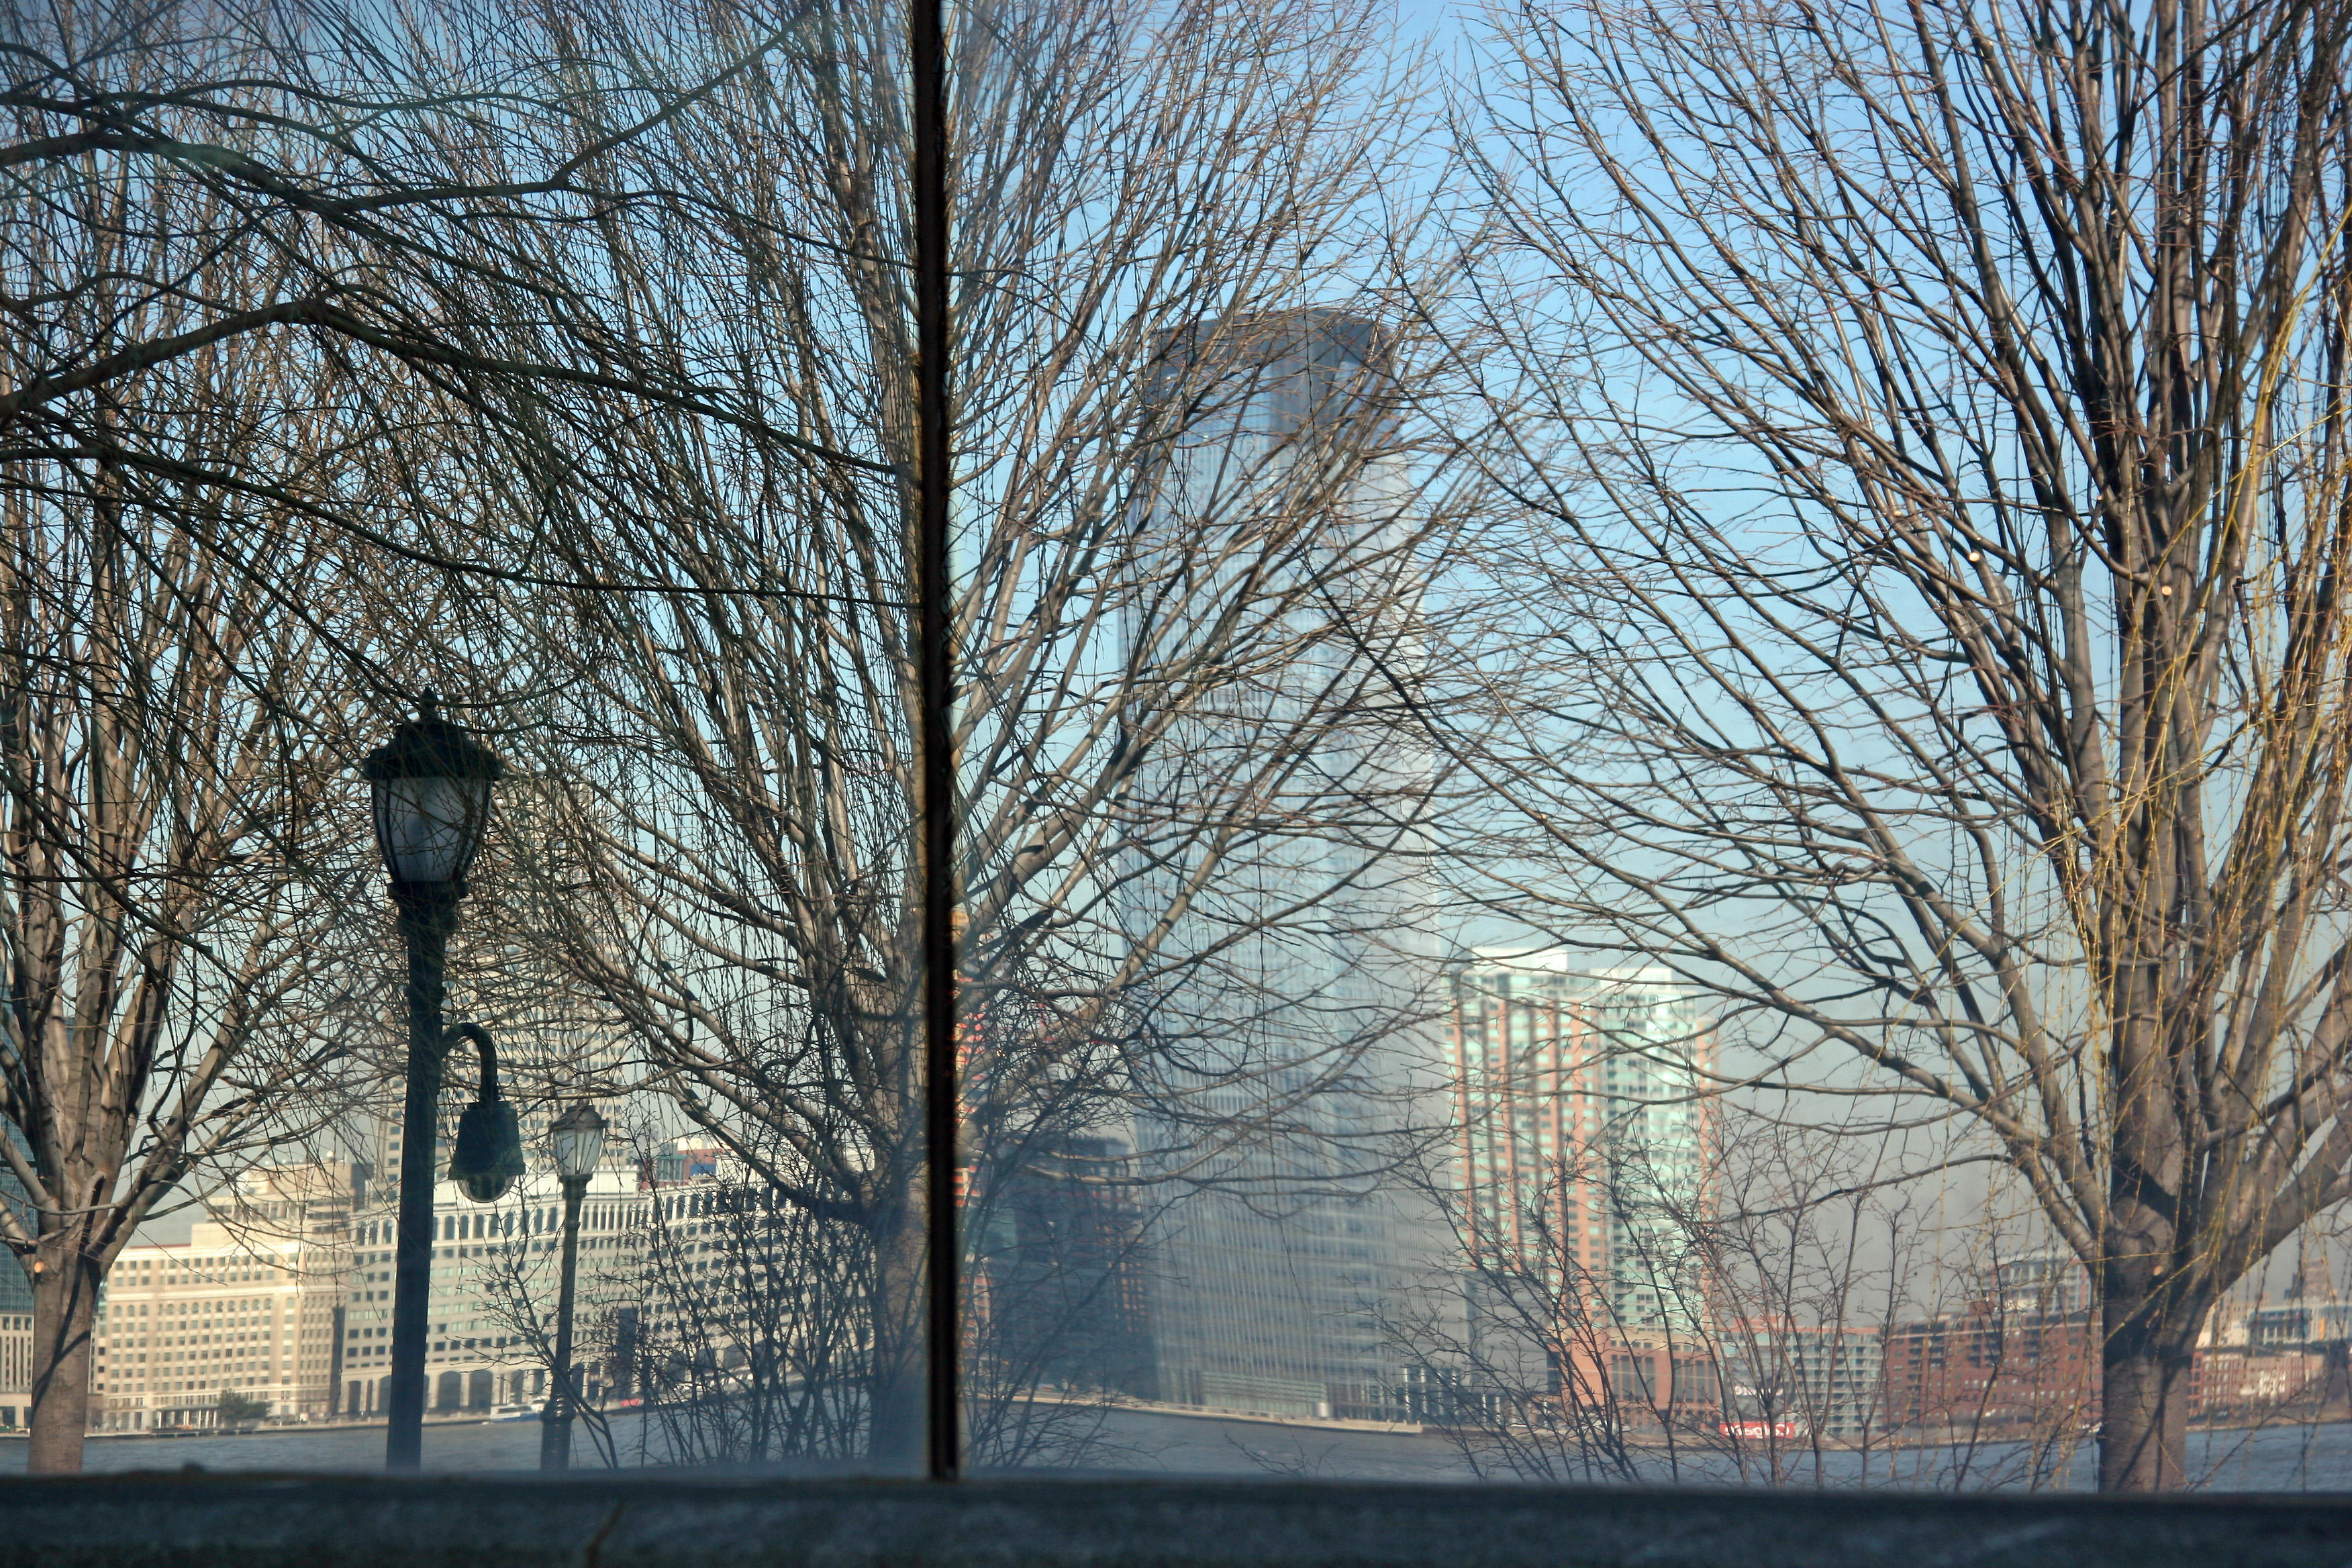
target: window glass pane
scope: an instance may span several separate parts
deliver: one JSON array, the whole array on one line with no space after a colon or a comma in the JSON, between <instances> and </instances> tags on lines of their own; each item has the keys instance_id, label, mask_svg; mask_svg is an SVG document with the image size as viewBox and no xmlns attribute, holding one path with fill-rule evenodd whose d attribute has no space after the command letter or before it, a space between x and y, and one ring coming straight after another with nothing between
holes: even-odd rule
<instances>
[{"instance_id":1,"label":"window glass pane","mask_svg":"<svg viewBox=\"0 0 2352 1568\"><path fill-rule=\"evenodd\" d=\"M1138 1474L2128 1490L2339 1484L2352 1471L2346 1153L2352 1149L2352 646L2347 98L2340 5L1667 6L1210 0L304 0L140 5L0 14L0 1468L712 1469L806 1475Z\"/></svg>"}]
</instances>

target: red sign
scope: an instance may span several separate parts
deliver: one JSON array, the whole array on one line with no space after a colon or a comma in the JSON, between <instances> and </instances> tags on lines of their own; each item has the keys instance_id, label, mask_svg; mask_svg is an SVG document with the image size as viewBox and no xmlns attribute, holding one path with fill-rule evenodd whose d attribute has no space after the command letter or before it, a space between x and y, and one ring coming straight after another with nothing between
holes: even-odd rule
<instances>
[{"instance_id":1,"label":"red sign","mask_svg":"<svg viewBox=\"0 0 2352 1568\"><path fill-rule=\"evenodd\" d=\"M1720 1429L1724 1436L1745 1438L1793 1438L1801 1436L1800 1425L1793 1420L1768 1421L1743 1420L1722 1423Z\"/></svg>"}]
</instances>

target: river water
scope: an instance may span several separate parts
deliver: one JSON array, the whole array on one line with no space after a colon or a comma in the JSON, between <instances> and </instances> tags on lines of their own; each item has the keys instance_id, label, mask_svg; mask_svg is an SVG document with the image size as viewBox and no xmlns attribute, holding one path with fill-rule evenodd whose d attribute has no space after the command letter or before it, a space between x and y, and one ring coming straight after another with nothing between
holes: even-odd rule
<instances>
[{"instance_id":1,"label":"river water","mask_svg":"<svg viewBox=\"0 0 2352 1568\"><path fill-rule=\"evenodd\" d=\"M1109 1415L1087 1473L1199 1477L1215 1475L1442 1482L1481 1479L1454 1443L1441 1435L1343 1430L1118 1410ZM1781 1455L1777 1480L1796 1486L2088 1489L2095 1458L2091 1447L2035 1464L2019 1444L1985 1444L1969 1450L1935 1448ZM103 1437L89 1443L85 1464L90 1473L159 1470L370 1472L381 1469L383 1437L381 1426L274 1430L231 1437ZM2352 1423L2192 1434L2189 1462L2195 1485L2217 1491L2352 1491ZM540 1433L536 1420L427 1426L424 1437L424 1468L432 1472L486 1474L536 1470ZM1746 1473L1715 1455L1667 1457L1651 1450L1641 1456L1642 1479L1659 1483L1772 1484L1771 1467L1755 1462ZM638 1422L627 1415L614 1422L624 1463L638 1460ZM0 1441L0 1473L22 1472L26 1445ZM583 1479L603 1472L583 1432L574 1441Z\"/></svg>"}]
</instances>

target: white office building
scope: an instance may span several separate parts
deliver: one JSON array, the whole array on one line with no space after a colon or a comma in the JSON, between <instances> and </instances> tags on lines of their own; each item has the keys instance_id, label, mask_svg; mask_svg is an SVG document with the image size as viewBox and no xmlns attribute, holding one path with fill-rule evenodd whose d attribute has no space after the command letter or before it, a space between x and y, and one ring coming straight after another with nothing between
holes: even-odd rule
<instances>
[{"instance_id":1,"label":"white office building","mask_svg":"<svg viewBox=\"0 0 2352 1568\"><path fill-rule=\"evenodd\" d=\"M454 1184L440 1183L435 1192L436 1233L428 1312L426 1415L481 1415L541 1401L557 1297L563 1205L559 1179L534 1173L491 1204L471 1203ZM396 1214L389 1205L359 1214L353 1227L351 1276L342 1300L331 1371L338 1415L364 1418L385 1410L392 1340ZM635 1278L650 1195L641 1192L634 1172L608 1167L591 1178L582 1208L580 1339L584 1346L597 1340L598 1319L621 1284ZM603 1394L604 1373L583 1353L583 1385L592 1401Z\"/></svg>"},{"instance_id":2,"label":"white office building","mask_svg":"<svg viewBox=\"0 0 2352 1568\"><path fill-rule=\"evenodd\" d=\"M257 1170L212 1205L185 1243L128 1247L109 1272L95 1325L90 1422L97 1431L130 1431L220 1425L226 1394L257 1420L322 1419L331 1413L335 1331L342 1282L350 1257L345 1238L352 1193L352 1171L347 1165L303 1165Z\"/></svg>"}]
</instances>

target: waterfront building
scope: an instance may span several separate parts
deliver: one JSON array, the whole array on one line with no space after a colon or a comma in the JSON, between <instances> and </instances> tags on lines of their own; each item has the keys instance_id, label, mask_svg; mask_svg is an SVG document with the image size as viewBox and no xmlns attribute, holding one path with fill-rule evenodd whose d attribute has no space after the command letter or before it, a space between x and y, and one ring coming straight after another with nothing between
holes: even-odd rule
<instances>
[{"instance_id":1,"label":"waterfront building","mask_svg":"<svg viewBox=\"0 0 2352 1568\"><path fill-rule=\"evenodd\" d=\"M2200 1348L2195 1352L2191 1373L2191 1419L2254 1424L2280 1420L2344 1420L2347 1415L2342 1346L2277 1349L2262 1352Z\"/></svg>"},{"instance_id":2,"label":"waterfront building","mask_svg":"<svg viewBox=\"0 0 2352 1568\"><path fill-rule=\"evenodd\" d=\"M665 1142L652 1157L653 1181L658 1186L674 1186L698 1180L718 1180L723 1169L739 1164L721 1148L714 1144L689 1145L677 1139Z\"/></svg>"},{"instance_id":3,"label":"waterfront building","mask_svg":"<svg viewBox=\"0 0 2352 1568\"><path fill-rule=\"evenodd\" d=\"M2050 1249L1995 1259L1992 1268L1992 1292L1999 1310L2006 1314L2072 1315L2087 1311L2092 1301L2088 1271L2070 1250Z\"/></svg>"},{"instance_id":4,"label":"waterfront building","mask_svg":"<svg viewBox=\"0 0 2352 1568\"><path fill-rule=\"evenodd\" d=\"M426 1410L429 1415L483 1414L542 1399L557 1293L563 1205L559 1179L551 1173L533 1173L490 1205L472 1203L453 1183L436 1184L432 1284L428 1310ZM336 1415L364 1419L384 1410L390 1366L396 1215L390 1195L355 1216L331 1374ZM591 1178L583 1201L579 1256L583 1321L592 1324L616 1282L633 1278L649 1203L634 1172L614 1168L620 1156ZM604 1394L605 1373L583 1365L583 1385L592 1402Z\"/></svg>"},{"instance_id":5,"label":"waterfront building","mask_svg":"<svg viewBox=\"0 0 2352 1568\"><path fill-rule=\"evenodd\" d=\"M366 1418L382 1414L389 1369L395 1219L391 1191L370 1184L363 1164L264 1167L210 1205L187 1242L127 1247L110 1273L98 1316L91 1426L110 1432L217 1425L225 1394L250 1403L256 1420ZM563 1205L555 1176L529 1177L494 1205L473 1204L453 1183L436 1185L433 1286L428 1307L427 1408L432 1415L478 1414L544 1397ZM633 1279L647 1206L633 1173L609 1168L592 1179L583 1207L581 1268L583 1324L605 1310L617 1281ZM598 1396L608 1380L600 1364L586 1373L586 1386ZM8 1370L6 1339L0 1338L0 1375Z\"/></svg>"},{"instance_id":6,"label":"waterfront building","mask_svg":"<svg viewBox=\"0 0 2352 1568\"><path fill-rule=\"evenodd\" d=\"M1974 1302L1965 1313L1898 1325L1888 1335L1886 1426L1927 1434L2053 1435L2088 1432L2098 1420L2102 1379L2100 1335L2094 1312L2004 1312L1990 1299ZM2215 1314L2226 1326L2195 1346L2191 1366L2189 1410L2193 1420L2344 1419L2352 1398L2345 1341L2300 1337L2333 1327L2326 1303Z\"/></svg>"},{"instance_id":7,"label":"waterfront building","mask_svg":"<svg viewBox=\"0 0 2352 1568\"><path fill-rule=\"evenodd\" d=\"M2341 1384L2348 1348L2352 1348L2352 1302L2338 1297L2324 1247L2306 1244L2283 1303L2246 1308L2241 1342L2256 1353L2290 1350L2323 1350L2338 1370L2336 1380Z\"/></svg>"},{"instance_id":8,"label":"waterfront building","mask_svg":"<svg viewBox=\"0 0 2352 1568\"><path fill-rule=\"evenodd\" d=\"M1879 1330L1830 1325L1814 1326L1744 1320L1720 1326L1715 1334L1725 1434L1737 1437L1759 1438L1825 1437L1836 1441L1858 1441L1887 1422L1886 1338Z\"/></svg>"},{"instance_id":9,"label":"waterfront building","mask_svg":"<svg viewBox=\"0 0 2352 1568\"><path fill-rule=\"evenodd\" d=\"M127 1431L218 1424L224 1394L249 1401L260 1419L320 1418L331 1413L337 1310L349 1256L346 1237L357 1174L350 1165L301 1165L256 1171L213 1205L185 1243L134 1245L123 1250L110 1271L95 1322L90 1422L97 1431Z\"/></svg>"},{"instance_id":10,"label":"waterfront building","mask_svg":"<svg viewBox=\"0 0 2352 1568\"><path fill-rule=\"evenodd\" d=\"M614 1386L666 1407L668 1440L691 1451L709 1441L727 1449L751 1427L776 1434L840 1422L871 1343L871 1238L851 1221L814 1215L730 1151L673 1143L657 1155L636 1268L617 1301L606 1346Z\"/></svg>"},{"instance_id":11,"label":"waterfront building","mask_svg":"<svg viewBox=\"0 0 2352 1568\"><path fill-rule=\"evenodd\" d=\"M1591 1420L1604 1408L1612 1412L1620 1430L1637 1442L1658 1441L1669 1424L1678 1432L1714 1436L1722 1433L1731 1410L1713 1343L1668 1331L1635 1331L1606 1338L1575 1339L1567 1346L1565 1386L1550 1391L1571 1417Z\"/></svg>"},{"instance_id":12,"label":"waterfront building","mask_svg":"<svg viewBox=\"0 0 2352 1568\"><path fill-rule=\"evenodd\" d=\"M1456 1223L1472 1263L1540 1283L1591 1325L1582 1338L1614 1339L1664 1331L1692 1341L1705 1320L1704 1290L1694 1264L1696 1234L1706 1213L1714 1033L1688 992L1658 970L1582 971L1565 950L1478 949L1455 978L1450 1046L1454 1089L1454 1144L1448 1184L1460 1209Z\"/></svg>"},{"instance_id":13,"label":"waterfront building","mask_svg":"<svg viewBox=\"0 0 2352 1568\"><path fill-rule=\"evenodd\" d=\"M396 1191L372 1181L363 1162L259 1167L207 1203L187 1242L128 1247L110 1271L96 1318L91 1426L101 1432L218 1425L225 1394L259 1421L367 1418L382 1413L389 1371ZM545 1397L563 1209L559 1181L545 1173L525 1179L495 1204L475 1204L447 1182L436 1185L433 1287L428 1311L428 1413L480 1413ZM651 1202L617 1149L584 1194L580 1258L583 1347L637 1281ZM26 1420L32 1338L29 1300L20 1311L0 1310L0 1428ZM612 1374L583 1348L583 1381L592 1397L602 1397Z\"/></svg>"},{"instance_id":14,"label":"waterfront building","mask_svg":"<svg viewBox=\"0 0 2352 1568\"><path fill-rule=\"evenodd\" d=\"M2243 1344L2256 1352L2301 1349L2332 1346L2341 1348L2352 1342L2352 1300L2300 1299L2273 1306L2254 1308L2245 1314Z\"/></svg>"},{"instance_id":15,"label":"waterfront building","mask_svg":"<svg viewBox=\"0 0 2352 1568\"><path fill-rule=\"evenodd\" d=\"M1230 679L1160 735L1121 805L1133 847L1121 877L1130 946L1149 937L1170 980L1145 994L1153 1048L1138 1070L1132 1149L1156 1204L1147 1283L1151 1397L1172 1404L1273 1415L1391 1417L1403 1377L1379 1322L1423 1266L1432 1231L1381 1178L1436 1075L1428 1016L1438 981L1418 810L1433 775L1428 754L1374 720L1418 662L1402 624L1414 593L1385 394L1393 375L1389 342L1377 324L1336 310L1307 310L1220 320L1166 340L1152 400L1170 420L1163 461L1136 501L1140 585L1126 616L1126 666L1143 682L1203 647L1234 647ZM1294 601L1282 584L1320 580L1323 587ZM1384 656L1381 674L1359 657L1367 643Z\"/></svg>"},{"instance_id":16,"label":"waterfront building","mask_svg":"<svg viewBox=\"0 0 2352 1568\"><path fill-rule=\"evenodd\" d=\"M1932 1432L2015 1431L2053 1435L2074 1431L2095 1420L2100 1382L2100 1345L2093 1316L2089 1311L2003 1311L1998 1296L1989 1294L1958 1314L1899 1324L1891 1331L1886 1350L1886 1426Z\"/></svg>"}]
</instances>

